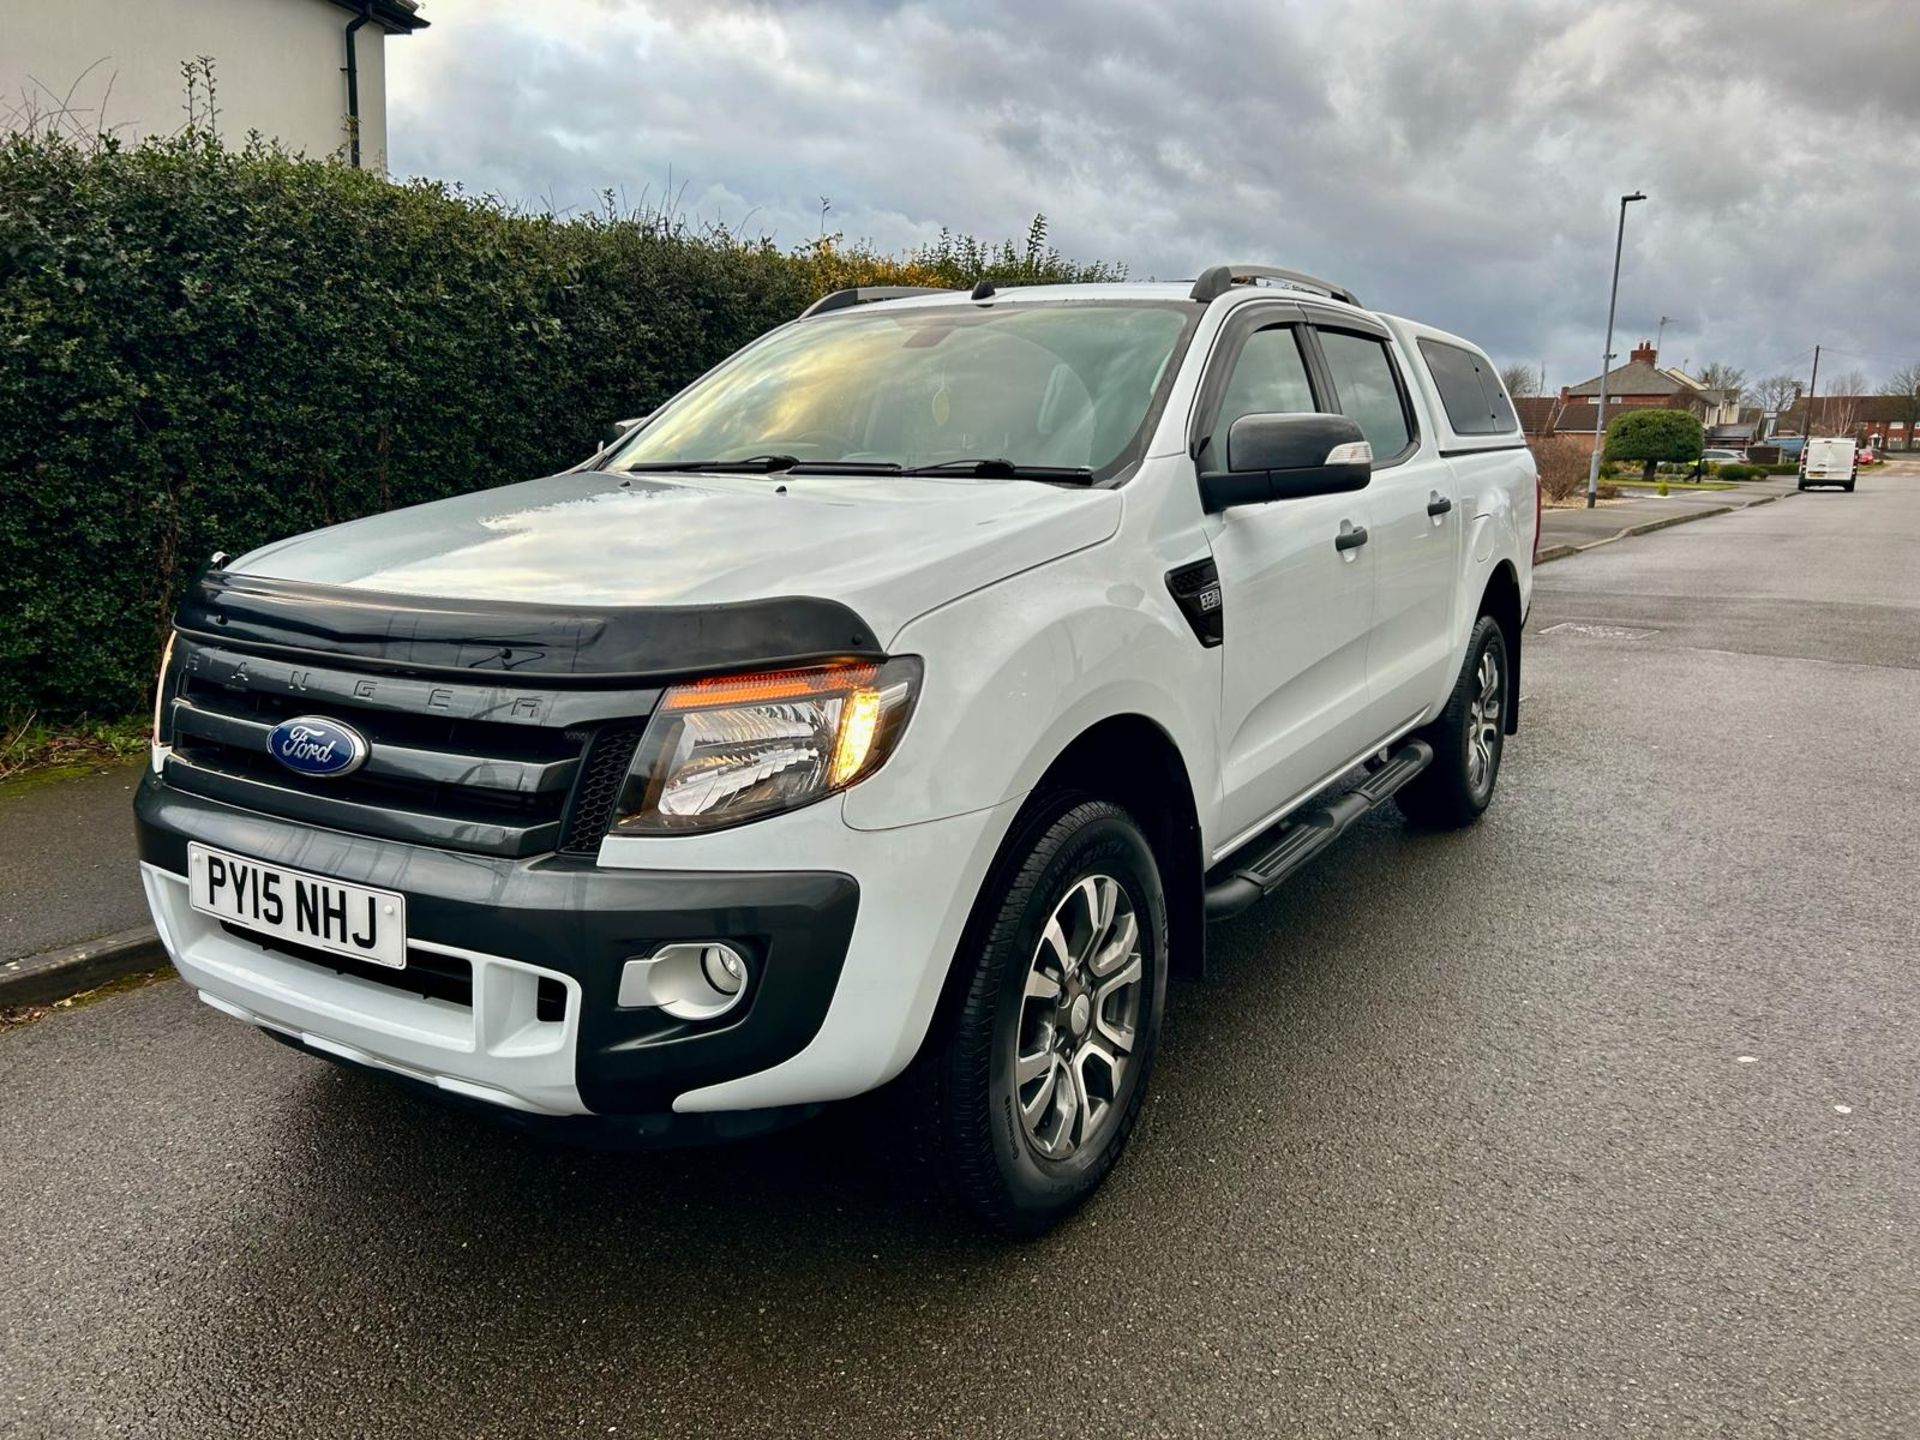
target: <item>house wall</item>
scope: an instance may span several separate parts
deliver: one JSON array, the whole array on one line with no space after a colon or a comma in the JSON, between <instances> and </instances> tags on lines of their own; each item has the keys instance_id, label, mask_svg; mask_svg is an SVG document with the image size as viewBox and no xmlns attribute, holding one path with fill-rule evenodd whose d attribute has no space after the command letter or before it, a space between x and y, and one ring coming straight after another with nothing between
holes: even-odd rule
<instances>
[{"instance_id":1,"label":"house wall","mask_svg":"<svg viewBox=\"0 0 1920 1440\"><path fill-rule=\"evenodd\" d=\"M353 15L329 0L0 0L0 128L18 128L32 112L69 108L85 133L107 130L127 140L179 131L186 119L182 61L212 56L218 109L217 132L226 143L239 146L253 130L314 157L343 152L348 140L344 32ZM371 22L357 32L363 166L384 169L387 149L383 31Z\"/></svg>"}]
</instances>

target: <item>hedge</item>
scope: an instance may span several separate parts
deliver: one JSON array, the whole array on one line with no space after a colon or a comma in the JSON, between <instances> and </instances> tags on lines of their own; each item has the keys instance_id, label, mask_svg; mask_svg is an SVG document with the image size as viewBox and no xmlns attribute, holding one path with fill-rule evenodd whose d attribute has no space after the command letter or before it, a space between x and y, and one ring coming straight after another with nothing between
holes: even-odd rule
<instances>
[{"instance_id":1,"label":"hedge","mask_svg":"<svg viewBox=\"0 0 1920 1440\"><path fill-rule=\"evenodd\" d=\"M238 553L272 538L377 511L552 472L590 452L609 419L645 412L727 354L829 290L856 283L970 284L982 274L1024 280L1118 278L1116 267L1069 263L1047 246L1041 217L1023 242L990 246L953 234L900 260L825 238L794 253L662 212L530 215L436 182L395 184L365 172L255 146L236 154L193 134L130 148L18 135L0 145L0 721L37 713L43 721L126 714L143 706L177 589L214 550Z\"/></svg>"}]
</instances>

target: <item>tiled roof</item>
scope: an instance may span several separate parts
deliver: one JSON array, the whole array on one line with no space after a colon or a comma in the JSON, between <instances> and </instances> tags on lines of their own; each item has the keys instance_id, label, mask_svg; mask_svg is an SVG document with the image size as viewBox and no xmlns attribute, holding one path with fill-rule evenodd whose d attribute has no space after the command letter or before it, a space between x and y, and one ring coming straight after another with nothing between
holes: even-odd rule
<instances>
[{"instance_id":1,"label":"tiled roof","mask_svg":"<svg viewBox=\"0 0 1920 1440\"><path fill-rule=\"evenodd\" d=\"M1537 435L1549 433L1592 433L1595 428L1600 408L1591 402L1579 400L1568 403L1556 396L1546 397L1525 397L1514 401L1524 434ZM1624 411L1651 408L1643 405L1619 405L1610 402L1605 409L1608 423Z\"/></svg>"},{"instance_id":2,"label":"tiled roof","mask_svg":"<svg viewBox=\"0 0 1920 1440\"><path fill-rule=\"evenodd\" d=\"M1903 396L1875 395L1853 396L1815 396L1814 401L1814 423L1816 427L1827 422L1836 423L1850 413L1855 423L1882 423L1907 419L1912 401ZM1803 398L1789 408L1781 417L1782 422L1798 424L1804 420L1807 406Z\"/></svg>"},{"instance_id":3,"label":"tiled roof","mask_svg":"<svg viewBox=\"0 0 1920 1440\"><path fill-rule=\"evenodd\" d=\"M1699 394L1694 389L1654 366L1640 361L1634 361L1607 372L1607 388L1609 395L1671 394L1683 390L1691 394ZM1598 395L1601 378L1595 377L1569 389L1575 395Z\"/></svg>"}]
</instances>

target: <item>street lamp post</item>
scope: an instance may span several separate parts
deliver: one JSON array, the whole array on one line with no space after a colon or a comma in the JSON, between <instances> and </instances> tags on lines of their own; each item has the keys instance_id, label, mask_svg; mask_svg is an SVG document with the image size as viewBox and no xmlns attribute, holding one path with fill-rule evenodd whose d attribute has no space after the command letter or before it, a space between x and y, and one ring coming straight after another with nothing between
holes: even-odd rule
<instances>
[{"instance_id":1,"label":"street lamp post","mask_svg":"<svg viewBox=\"0 0 1920 1440\"><path fill-rule=\"evenodd\" d=\"M1636 192L1620 197L1620 210L1609 302L1609 310L1597 410L1594 449L1591 457L1586 506L1590 509L1595 507L1597 496L1597 480L1603 452L1607 379L1613 357L1612 346L1626 211L1627 204L1648 198L1642 193Z\"/></svg>"}]
</instances>

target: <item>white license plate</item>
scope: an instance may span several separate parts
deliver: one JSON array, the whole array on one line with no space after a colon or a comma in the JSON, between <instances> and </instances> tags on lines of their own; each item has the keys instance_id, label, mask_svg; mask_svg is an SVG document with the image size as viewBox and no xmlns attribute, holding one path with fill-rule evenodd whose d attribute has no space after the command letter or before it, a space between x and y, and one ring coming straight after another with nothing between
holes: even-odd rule
<instances>
[{"instance_id":1,"label":"white license plate","mask_svg":"<svg viewBox=\"0 0 1920 1440\"><path fill-rule=\"evenodd\" d=\"M190 904L195 909L250 930L387 967L406 967L405 898L400 894L346 884L189 843Z\"/></svg>"}]
</instances>

